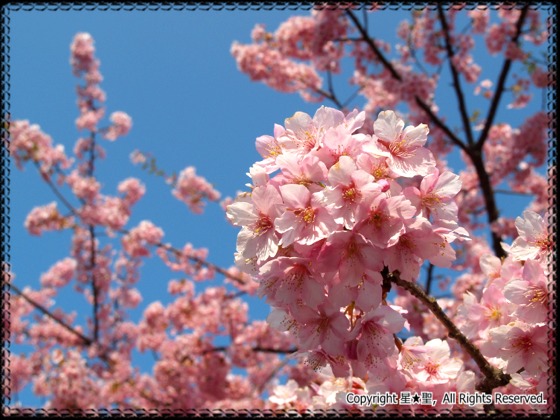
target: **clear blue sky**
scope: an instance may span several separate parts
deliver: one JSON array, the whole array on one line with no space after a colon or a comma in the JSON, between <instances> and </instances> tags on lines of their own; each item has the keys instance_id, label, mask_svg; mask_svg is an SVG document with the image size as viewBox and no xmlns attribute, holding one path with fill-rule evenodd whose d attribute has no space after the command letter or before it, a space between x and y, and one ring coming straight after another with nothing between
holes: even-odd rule
<instances>
[{"instance_id":1,"label":"clear blue sky","mask_svg":"<svg viewBox=\"0 0 560 420\"><path fill-rule=\"evenodd\" d=\"M244 174L259 157L254 147L255 137L272 133L274 123L282 123L297 110L313 114L320 104L304 103L298 95L278 93L240 73L229 51L233 41L250 42L250 33L256 23L264 23L271 32L293 14L308 15L309 11L118 11L21 11L10 11L10 112L13 119L27 119L37 124L70 154L78 135L74 122L77 115L75 88L77 80L71 73L69 46L76 32L88 32L93 36L104 79L101 86L107 94L107 114L117 110L126 111L133 119L133 127L129 135L113 143L103 142L109 158L98 162L98 177L103 183L102 193L114 195L119 182L129 176L139 177L147 186L147 193L134 209L128 228L147 218L165 230L164 240L179 248L189 241L195 246L209 248L209 260L224 267L232 266L237 230L228 224L219 205L211 203L203 216L192 215L184 204L172 197L170 188L158 177L150 176L129 161L129 154L135 149L154 154L159 166L170 173L192 165L225 196L234 196L250 179ZM29 236L23 227L26 216L34 206L46 204L56 199L31 165L21 172L13 165L10 179L10 257L16 285L38 287L40 276L55 262L69 255L71 235L64 233L47 233L40 237ZM182 275L171 272L156 258L145 265L139 288L145 299L140 308L155 300L167 301L167 282ZM383 11L375 15L369 23L373 33L393 41L397 24L408 12ZM70 290L62 294L56 305L71 310L83 309L83 301L71 298L74 294ZM257 299L251 299L251 316L263 320L269 308ZM485 77L495 80L496 66L484 61ZM437 99L440 109L457 109L456 105L439 95ZM20 394L21 402L34 404L36 400L27 391ZM509 215L519 215L523 207L507 205ZM140 317L140 309L133 316Z\"/></svg>"}]
</instances>

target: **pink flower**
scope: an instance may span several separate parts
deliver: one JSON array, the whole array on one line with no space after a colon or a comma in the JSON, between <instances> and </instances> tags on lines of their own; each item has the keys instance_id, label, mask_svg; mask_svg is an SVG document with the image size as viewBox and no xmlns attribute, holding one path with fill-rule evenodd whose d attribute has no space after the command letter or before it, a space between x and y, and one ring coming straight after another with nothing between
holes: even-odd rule
<instances>
[{"instance_id":1,"label":"pink flower","mask_svg":"<svg viewBox=\"0 0 560 420\"><path fill-rule=\"evenodd\" d=\"M381 250L374 246L359 233L348 231L337 231L329 237L324 247L317 258L317 262L323 271L328 272L338 272L339 276L343 281L352 286L358 285L367 270L380 271L383 267Z\"/></svg>"},{"instance_id":2,"label":"pink flower","mask_svg":"<svg viewBox=\"0 0 560 420\"><path fill-rule=\"evenodd\" d=\"M484 34L489 21L490 15L488 8L477 8L468 12L469 17L473 20L473 33L480 34Z\"/></svg>"},{"instance_id":3,"label":"pink flower","mask_svg":"<svg viewBox=\"0 0 560 420\"><path fill-rule=\"evenodd\" d=\"M311 261L302 258L292 257L280 257L267 262L260 269L260 280L259 295L261 296L265 294L274 306L287 306L295 310L300 303L303 302L312 307L316 307L325 300L325 292L324 285L318 282L314 274L310 271Z\"/></svg>"},{"instance_id":4,"label":"pink flower","mask_svg":"<svg viewBox=\"0 0 560 420\"><path fill-rule=\"evenodd\" d=\"M361 233L376 246L380 248L387 248L396 244L401 234L405 232L404 220L409 220L416 214L417 210L410 202L402 196L393 196L389 197L382 193L377 195L369 195L360 206L357 215L357 219L361 220L356 226L356 230Z\"/></svg>"},{"instance_id":5,"label":"pink flower","mask_svg":"<svg viewBox=\"0 0 560 420\"><path fill-rule=\"evenodd\" d=\"M337 163L332 166L329 171L328 178L331 186L324 190L324 203L327 208L334 218L335 222L342 224L348 229L352 229L356 223L356 212L360 204L366 195L381 191L381 187L375 183L372 176L363 170L358 169L353 159L348 156L341 156Z\"/></svg>"},{"instance_id":6,"label":"pink flower","mask_svg":"<svg viewBox=\"0 0 560 420\"><path fill-rule=\"evenodd\" d=\"M348 156L354 159L363 151L363 146L370 141L371 137L364 134L350 134L346 126L340 125L329 129L325 132L322 143L322 148L315 153L327 164L328 168L338 161L341 156Z\"/></svg>"},{"instance_id":7,"label":"pink flower","mask_svg":"<svg viewBox=\"0 0 560 420\"><path fill-rule=\"evenodd\" d=\"M304 185L289 184L280 186L280 191L286 208L284 214L275 221L276 230L283 235L280 240L280 245L287 246L296 241L299 243L310 245L326 237L332 232L338 228L338 225L324 207L321 205L319 197L315 194L312 195Z\"/></svg>"},{"instance_id":8,"label":"pink flower","mask_svg":"<svg viewBox=\"0 0 560 420\"><path fill-rule=\"evenodd\" d=\"M448 171L440 172L437 168L433 168L433 170L421 180L420 188L410 187L404 190L404 194L414 205L422 210L422 215L428 219L432 214L434 223L451 229L458 226L457 205L453 200L461 189L461 182L459 176Z\"/></svg>"},{"instance_id":9,"label":"pink flower","mask_svg":"<svg viewBox=\"0 0 560 420\"><path fill-rule=\"evenodd\" d=\"M297 402L300 397L301 399L301 391L296 381L290 378L286 385L277 385L274 389L272 394L269 398L269 401L279 407L277 408L290 408L292 404Z\"/></svg>"},{"instance_id":10,"label":"pink flower","mask_svg":"<svg viewBox=\"0 0 560 420\"><path fill-rule=\"evenodd\" d=\"M104 116L104 108L97 109L88 109L82 110L80 116L76 119L75 123L78 130L88 130L93 132L97 132L97 126L99 122Z\"/></svg>"},{"instance_id":11,"label":"pink flower","mask_svg":"<svg viewBox=\"0 0 560 420\"><path fill-rule=\"evenodd\" d=\"M63 145L53 146L51 137L41 131L40 127L36 124L30 125L28 121L24 120L17 120L9 122L9 132L10 140L8 143L10 153L19 169L23 168L22 164L29 160L40 163L42 171L46 174L50 173L55 165L60 165L61 168L66 169L70 166L71 162L65 155Z\"/></svg>"},{"instance_id":12,"label":"pink flower","mask_svg":"<svg viewBox=\"0 0 560 420\"><path fill-rule=\"evenodd\" d=\"M147 158L145 154L140 151L136 149L132 152L131 151L130 158L131 162L135 164L141 164L145 163Z\"/></svg>"},{"instance_id":13,"label":"pink flower","mask_svg":"<svg viewBox=\"0 0 560 420\"><path fill-rule=\"evenodd\" d=\"M429 341L423 346L425 351L421 356L421 360L411 366L409 371L413 378L419 381L435 384L443 384L453 382L456 380L463 364L459 359L451 358L449 343L440 339L434 339Z\"/></svg>"},{"instance_id":14,"label":"pink flower","mask_svg":"<svg viewBox=\"0 0 560 420\"><path fill-rule=\"evenodd\" d=\"M306 186L310 191L315 192L322 189L321 184L327 182L327 169L325 163L316 156L308 154L301 158L293 153L289 153L276 157L276 165L282 171L274 179L280 184L289 183L298 184Z\"/></svg>"},{"instance_id":15,"label":"pink flower","mask_svg":"<svg viewBox=\"0 0 560 420\"><path fill-rule=\"evenodd\" d=\"M276 255L280 238L274 227L274 221L280 216L283 206L282 199L278 191L271 185L255 187L251 194L251 202L243 201L238 201L232 204L227 207L227 217L234 225L244 227L238 235L237 244L237 252L249 260L257 256L257 261L262 262L268 258Z\"/></svg>"},{"instance_id":16,"label":"pink flower","mask_svg":"<svg viewBox=\"0 0 560 420\"><path fill-rule=\"evenodd\" d=\"M366 270L362 277L362 281L356 286L351 286L342 281L336 282L330 288L328 294L328 299L334 304L340 307L350 309L350 314L352 309L359 311L366 312L370 311L378 307L382 301L382 275L378 272Z\"/></svg>"},{"instance_id":17,"label":"pink flower","mask_svg":"<svg viewBox=\"0 0 560 420\"><path fill-rule=\"evenodd\" d=\"M122 238L122 244L125 251L132 257L147 256L149 252L146 246L148 244L155 245L161 242L163 235L163 230L156 226L152 222L144 220L135 228L131 229L129 233Z\"/></svg>"},{"instance_id":18,"label":"pink flower","mask_svg":"<svg viewBox=\"0 0 560 420\"><path fill-rule=\"evenodd\" d=\"M75 76L81 72L90 70L93 65L95 65L95 59L94 54L95 52L94 41L92 37L89 33L79 33L75 35L71 48L72 57L71 58L71 62Z\"/></svg>"},{"instance_id":19,"label":"pink flower","mask_svg":"<svg viewBox=\"0 0 560 420\"><path fill-rule=\"evenodd\" d=\"M125 200L129 206L134 204L141 198L142 198L146 191L145 187L138 179L130 177L120 182L118 186L118 190L120 193L125 195Z\"/></svg>"},{"instance_id":20,"label":"pink flower","mask_svg":"<svg viewBox=\"0 0 560 420\"><path fill-rule=\"evenodd\" d=\"M455 251L451 247L445 237L438 234L427 220L420 216L415 219L407 220L405 224L406 229L405 233L400 235L397 243L384 251L384 261L391 271L398 270L402 278L410 281L414 281L418 275L420 266L423 260L428 260L437 266L448 267L455 258Z\"/></svg>"},{"instance_id":21,"label":"pink flower","mask_svg":"<svg viewBox=\"0 0 560 420\"><path fill-rule=\"evenodd\" d=\"M549 346L548 327L543 325L529 325L521 322L517 322L495 328L489 331L489 337L488 341L482 344L481 349L485 355L492 357L498 357L506 361L506 366L505 373L517 373L522 368L528 373L532 375L546 371L549 367L549 361L548 352Z\"/></svg>"},{"instance_id":22,"label":"pink flower","mask_svg":"<svg viewBox=\"0 0 560 420\"><path fill-rule=\"evenodd\" d=\"M66 181L71 188L74 194L78 197L84 200L89 203L91 203L98 197L100 190L101 186L97 180L93 177L84 177L80 176L77 170L73 170L66 178Z\"/></svg>"},{"instance_id":23,"label":"pink flower","mask_svg":"<svg viewBox=\"0 0 560 420\"><path fill-rule=\"evenodd\" d=\"M71 225L73 219L63 217L58 211L56 202L53 202L47 205L35 207L28 215L25 221L25 227L29 230L30 234L40 236L44 230L57 230L62 229Z\"/></svg>"},{"instance_id":24,"label":"pink flower","mask_svg":"<svg viewBox=\"0 0 560 420\"><path fill-rule=\"evenodd\" d=\"M350 325L349 321L339 309L327 301L319 306L317 310L312 310L307 307L302 307L294 316L297 320L303 324L298 331L298 336L303 349L312 350L316 349L319 345L330 354L342 354L344 342L348 336L348 332Z\"/></svg>"},{"instance_id":25,"label":"pink flower","mask_svg":"<svg viewBox=\"0 0 560 420\"><path fill-rule=\"evenodd\" d=\"M66 258L53 265L49 270L49 271L41 276L41 285L44 287L62 287L69 283L75 275L77 264L76 260L72 258Z\"/></svg>"},{"instance_id":26,"label":"pink flower","mask_svg":"<svg viewBox=\"0 0 560 420\"><path fill-rule=\"evenodd\" d=\"M358 322L358 329L359 333L357 347L357 355L359 360L365 360L371 357L380 358L384 358L395 353L396 349L395 340L393 335L401 331L405 325L405 320L399 313L387 306L382 305L365 314Z\"/></svg>"},{"instance_id":27,"label":"pink flower","mask_svg":"<svg viewBox=\"0 0 560 420\"><path fill-rule=\"evenodd\" d=\"M180 173L175 183L175 187L172 192L175 197L187 204L190 210L197 214L202 214L205 204L203 200L206 199L210 201L218 201L220 197L220 193L203 177L196 174L196 169L190 165Z\"/></svg>"},{"instance_id":28,"label":"pink flower","mask_svg":"<svg viewBox=\"0 0 560 420\"><path fill-rule=\"evenodd\" d=\"M282 148L277 138L285 134L285 128L275 123L274 130L274 136L265 135L261 136L256 139L256 148L258 152L264 159L256 164L263 167L268 174L278 169L276 162L277 157L281 156L283 152Z\"/></svg>"},{"instance_id":29,"label":"pink flower","mask_svg":"<svg viewBox=\"0 0 560 420\"><path fill-rule=\"evenodd\" d=\"M546 322L548 313L549 312L547 278L541 265L538 261L528 260L524 262L523 271L523 279L514 279L506 284L504 290L504 296L510 301L518 305L515 313L518 318L530 323L535 323Z\"/></svg>"},{"instance_id":30,"label":"pink flower","mask_svg":"<svg viewBox=\"0 0 560 420\"><path fill-rule=\"evenodd\" d=\"M127 114L119 111L111 114L110 118L113 124L108 128L104 134L104 137L108 140L115 141L118 137L125 136L130 130L132 125L132 121L131 117Z\"/></svg>"},{"instance_id":31,"label":"pink flower","mask_svg":"<svg viewBox=\"0 0 560 420\"><path fill-rule=\"evenodd\" d=\"M483 338L487 338L488 330L508 323L511 319L513 308L510 302L504 297L503 286L503 281L497 280L485 289L479 303L476 298L472 293L468 292L463 296L463 304L459 307L458 312L463 318L463 330L467 337L472 338L479 336Z\"/></svg>"},{"instance_id":32,"label":"pink flower","mask_svg":"<svg viewBox=\"0 0 560 420\"><path fill-rule=\"evenodd\" d=\"M526 260L543 258L551 252L554 245L548 236L546 223L540 215L530 210L523 211L523 218L517 217L515 222L519 235L514 241L509 251L515 260Z\"/></svg>"},{"instance_id":33,"label":"pink flower","mask_svg":"<svg viewBox=\"0 0 560 420\"><path fill-rule=\"evenodd\" d=\"M549 84L549 75L548 71L545 70L540 67L537 66L531 75L531 79L536 87L541 88L546 88Z\"/></svg>"},{"instance_id":34,"label":"pink flower","mask_svg":"<svg viewBox=\"0 0 560 420\"><path fill-rule=\"evenodd\" d=\"M410 337L402 344L399 352L398 361L399 365L403 370L407 370L411 369L414 365L421 362L425 358L425 354L427 350L424 345L422 338L414 336L415 337Z\"/></svg>"},{"instance_id":35,"label":"pink flower","mask_svg":"<svg viewBox=\"0 0 560 420\"><path fill-rule=\"evenodd\" d=\"M391 154L388 158L388 166L395 174L405 177L412 177L418 175L424 176L428 174L431 168L435 165L435 161L430 151L422 146L426 143L429 130L426 124L421 124L415 127L411 126L404 127L404 121L398 118L394 111L382 111L374 123L374 131L379 143Z\"/></svg>"}]
</instances>

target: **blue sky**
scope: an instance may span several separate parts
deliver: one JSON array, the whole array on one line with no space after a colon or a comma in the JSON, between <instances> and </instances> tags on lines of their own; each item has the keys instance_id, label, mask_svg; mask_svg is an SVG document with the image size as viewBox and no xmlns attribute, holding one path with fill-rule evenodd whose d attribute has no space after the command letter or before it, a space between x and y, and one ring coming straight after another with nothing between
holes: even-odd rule
<instances>
[{"instance_id":1,"label":"blue sky","mask_svg":"<svg viewBox=\"0 0 560 420\"><path fill-rule=\"evenodd\" d=\"M177 172L192 165L225 196L234 196L250 179L245 175L252 163L260 158L254 147L255 137L273 132L273 126L300 110L312 115L320 104L305 103L297 94L278 93L240 73L230 53L232 41L250 43L250 33L256 23L264 23L271 32L293 14L308 15L308 11L104 11L20 11L10 11L10 112L13 119L27 119L37 124L58 143L64 144L69 154L79 134L73 124L77 114L75 88L77 80L71 73L69 45L77 32L88 32L93 36L104 79L101 86L107 94L107 114L117 110L126 111L133 119L133 127L129 135L113 143L103 142L109 158L98 162L98 178L102 181L104 194L114 194L119 182L129 176L139 177L147 187L147 194L136 206L127 227L133 227L146 218L163 227L165 240L180 248L187 242L210 249L209 260L224 267L232 266L237 230L228 224L219 205L209 204L203 216L192 215L184 204L172 197L170 188L160 178L148 175L129 161L129 154L136 149L153 154L161 168L169 172ZM30 236L23 227L26 216L34 206L46 204L56 199L31 166L20 172L13 165L10 179L10 260L17 285L38 287L40 275L55 262L69 255L70 235L66 233L46 233L40 237ZM141 307L155 300L167 301L167 282L181 275L169 271L159 260L153 259L146 263L139 289L146 297ZM395 39L396 24L406 15L406 11L383 11L373 16L370 23L371 32L391 41ZM74 294L69 290L61 294L56 306L78 311L84 303L70 297ZM268 314L268 306L257 299L251 299L251 316L262 319ZM484 60L484 78L494 79L498 69L489 58ZM511 216L520 214L524 207L512 197L505 208ZM456 105L443 95L437 95L440 109L457 109ZM34 401L28 391L19 395L23 403ZM488 106L479 97L477 106ZM338 80L343 87L346 75ZM510 118L502 112L497 118Z\"/></svg>"}]
</instances>

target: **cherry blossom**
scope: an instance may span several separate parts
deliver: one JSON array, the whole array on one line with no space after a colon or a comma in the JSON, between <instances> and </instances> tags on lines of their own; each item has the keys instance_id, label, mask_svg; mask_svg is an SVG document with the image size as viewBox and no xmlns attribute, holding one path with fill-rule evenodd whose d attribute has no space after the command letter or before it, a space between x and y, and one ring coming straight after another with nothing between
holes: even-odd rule
<instances>
[{"instance_id":1,"label":"cherry blossom","mask_svg":"<svg viewBox=\"0 0 560 420\"><path fill-rule=\"evenodd\" d=\"M546 224L540 215L532 211L527 210L523 213L523 217L516 218L515 224L520 236L514 240L509 252L513 255L514 260L523 260L541 258L546 257L552 249L552 243L548 236Z\"/></svg>"},{"instance_id":2,"label":"cherry blossom","mask_svg":"<svg viewBox=\"0 0 560 420\"><path fill-rule=\"evenodd\" d=\"M374 124L374 132L378 139L377 142L387 150L390 154L388 161L389 168L396 174L400 176L410 177L416 175L427 175L430 168L435 164L434 159L430 151L423 147L427 140L428 129L426 125L422 124L415 127L411 126L404 127L404 121L398 118L396 114L392 111L382 111Z\"/></svg>"}]
</instances>

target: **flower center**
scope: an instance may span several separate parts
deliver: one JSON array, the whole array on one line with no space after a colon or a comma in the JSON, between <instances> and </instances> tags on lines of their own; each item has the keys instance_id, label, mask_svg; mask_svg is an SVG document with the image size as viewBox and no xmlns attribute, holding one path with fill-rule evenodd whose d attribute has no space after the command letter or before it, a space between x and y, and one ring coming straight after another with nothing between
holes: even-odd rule
<instances>
[{"instance_id":1,"label":"flower center","mask_svg":"<svg viewBox=\"0 0 560 420\"><path fill-rule=\"evenodd\" d=\"M266 215L260 213L259 218L255 224L254 228L253 230L256 235L261 235L273 228L273 223L270 218Z\"/></svg>"},{"instance_id":2,"label":"flower center","mask_svg":"<svg viewBox=\"0 0 560 420\"><path fill-rule=\"evenodd\" d=\"M345 201L353 203L359 199L360 195L359 191L353 186L344 189L342 194L343 198Z\"/></svg>"},{"instance_id":3,"label":"flower center","mask_svg":"<svg viewBox=\"0 0 560 420\"><path fill-rule=\"evenodd\" d=\"M431 193L426 195L422 198L422 204L426 207L435 207L441 203L441 199L435 194Z\"/></svg>"},{"instance_id":4,"label":"flower center","mask_svg":"<svg viewBox=\"0 0 560 420\"><path fill-rule=\"evenodd\" d=\"M372 168L371 175L377 180L381 179L386 178L388 173L386 165L378 164L380 165L377 165Z\"/></svg>"},{"instance_id":5,"label":"flower center","mask_svg":"<svg viewBox=\"0 0 560 420\"><path fill-rule=\"evenodd\" d=\"M370 213L369 222L369 223L373 225L378 229L380 229L383 223L387 218L384 213L376 209Z\"/></svg>"},{"instance_id":6,"label":"flower center","mask_svg":"<svg viewBox=\"0 0 560 420\"><path fill-rule=\"evenodd\" d=\"M313 223L315 219L315 211L312 207L308 207L304 209L299 209L295 211L294 212L295 215L300 218L307 224Z\"/></svg>"},{"instance_id":7,"label":"flower center","mask_svg":"<svg viewBox=\"0 0 560 420\"><path fill-rule=\"evenodd\" d=\"M500 309L497 307L490 307L488 311L487 316L490 320L495 321L496 321L500 320L502 315Z\"/></svg>"},{"instance_id":8,"label":"flower center","mask_svg":"<svg viewBox=\"0 0 560 420\"><path fill-rule=\"evenodd\" d=\"M541 251L546 252L548 252L552 250L553 243L552 242L545 234L538 239L534 242L535 245L539 247Z\"/></svg>"},{"instance_id":9,"label":"flower center","mask_svg":"<svg viewBox=\"0 0 560 420\"><path fill-rule=\"evenodd\" d=\"M531 349L533 345L533 344L530 338L524 335L517 338L512 342L512 347L515 349L522 351L527 351Z\"/></svg>"},{"instance_id":10,"label":"flower center","mask_svg":"<svg viewBox=\"0 0 560 420\"><path fill-rule=\"evenodd\" d=\"M526 297L528 297L531 303L540 304L546 304L548 299L548 295L546 291L539 287L531 287L526 294Z\"/></svg>"},{"instance_id":11,"label":"flower center","mask_svg":"<svg viewBox=\"0 0 560 420\"><path fill-rule=\"evenodd\" d=\"M425 365L425 369L427 373L432 376L436 375L438 372L439 364L433 362L429 362Z\"/></svg>"},{"instance_id":12,"label":"flower center","mask_svg":"<svg viewBox=\"0 0 560 420\"><path fill-rule=\"evenodd\" d=\"M399 239L399 245L400 247L405 249L412 250L415 248L414 243L407 235L402 235Z\"/></svg>"}]
</instances>

